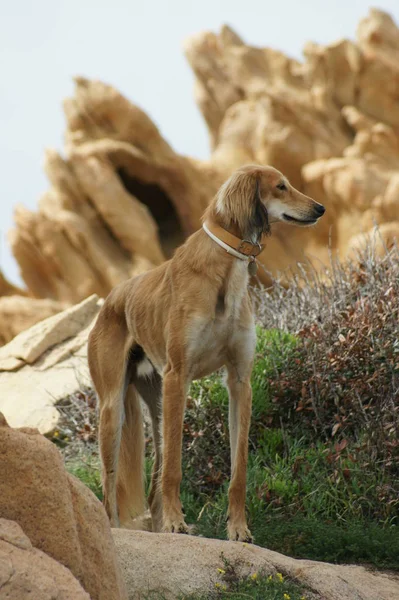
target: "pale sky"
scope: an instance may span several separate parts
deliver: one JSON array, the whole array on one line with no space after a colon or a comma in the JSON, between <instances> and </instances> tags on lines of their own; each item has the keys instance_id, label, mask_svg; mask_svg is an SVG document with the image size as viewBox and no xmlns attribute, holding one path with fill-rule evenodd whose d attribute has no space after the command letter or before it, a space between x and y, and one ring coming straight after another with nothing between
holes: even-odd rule
<instances>
[{"instance_id":1,"label":"pale sky","mask_svg":"<svg viewBox=\"0 0 399 600\"><path fill-rule=\"evenodd\" d=\"M343 37L354 39L357 24L372 6L387 10L399 24L399 0L380 1L377 5L366 0L191 0L3 0L0 4L0 243L0 267L13 282L20 283L18 267L11 254L6 239L7 231L12 227L14 206L19 203L35 210L40 195L49 187L42 168L45 147L54 147L62 152L64 125L62 99L73 92L72 77L78 74L110 83L147 112L176 151L200 158L206 158L209 152L206 128L193 99L193 75L182 53L182 41L190 35L202 30L218 31L223 23L229 24L249 44L276 48L299 60L305 41L327 44Z\"/></svg>"}]
</instances>

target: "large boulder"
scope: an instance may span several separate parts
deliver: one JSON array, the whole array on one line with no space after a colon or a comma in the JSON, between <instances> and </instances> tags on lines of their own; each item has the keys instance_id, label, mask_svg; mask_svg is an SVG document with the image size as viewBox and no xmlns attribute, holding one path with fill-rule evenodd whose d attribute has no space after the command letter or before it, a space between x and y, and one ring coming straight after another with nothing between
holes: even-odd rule
<instances>
[{"instance_id":1,"label":"large boulder","mask_svg":"<svg viewBox=\"0 0 399 600\"><path fill-rule=\"evenodd\" d=\"M11 295L0 297L0 346L4 345L11 341L16 335L32 326L38 322L56 314L65 308L64 304L57 301L49 299L36 299L15 293Z\"/></svg>"},{"instance_id":2,"label":"large boulder","mask_svg":"<svg viewBox=\"0 0 399 600\"><path fill-rule=\"evenodd\" d=\"M392 600L399 597L399 577L395 575L368 571L365 567L355 566L335 565L306 560L297 560L263 548L243 543L222 541L189 536L157 534L119 529L112 529L113 534L121 567L127 584L129 600L136 600L152 592L158 592L167 600L180 597L185 594L196 593L204 597L215 589L215 584L223 585L223 577L219 569L225 569L225 560L234 568L237 577L247 577L256 573L274 575L278 572L289 577L309 590L308 599L331 600Z\"/></svg>"},{"instance_id":3,"label":"large boulder","mask_svg":"<svg viewBox=\"0 0 399 600\"><path fill-rule=\"evenodd\" d=\"M87 361L87 344L88 336L97 316L101 302L97 296L93 295L80 303L42 321L16 336L10 343L0 349L0 409L4 414L11 426L16 427L26 426L38 428L41 433L47 433L53 430L57 425L60 415L55 405L59 401L91 384Z\"/></svg>"},{"instance_id":4,"label":"large boulder","mask_svg":"<svg viewBox=\"0 0 399 600\"><path fill-rule=\"evenodd\" d=\"M82 587L69 570L43 552L35 548L17 523L0 518L0 597L9 600L90 600L90 596Z\"/></svg>"},{"instance_id":5,"label":"large boulder","mask_svg":"<svg viewBox=\"0 0 399 600\"><path fill-rule=\"evenodd\" d=\"M80 583L92 600L121 600L127 597L117 560L109 522L103 507L91 491L78 480L66 472L60 453L55 446L34 429L11 429L0 412L0 518L15 522L20 526L34 548L41 551L68 569Z\"/></svg>"}]
</instances>

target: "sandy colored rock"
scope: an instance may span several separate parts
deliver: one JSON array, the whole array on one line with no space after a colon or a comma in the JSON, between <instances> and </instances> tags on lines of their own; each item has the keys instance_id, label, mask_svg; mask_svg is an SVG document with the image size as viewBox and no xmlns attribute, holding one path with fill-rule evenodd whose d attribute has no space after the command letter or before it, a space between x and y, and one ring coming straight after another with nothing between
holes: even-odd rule
<instances>
[{"instance_id":1,"label":"sandy colored rock","mask_svg":"<svg viewBox=\"0 0 399 600\"><path fill-rule=\"evenodd\" d=\"M399 577L392 575L369 571L362 567L354 566L334 565L305 560L296 560L266 549L253 545L187 536L131 531L119 529L112 529L119 559L128 590L129 600L139 599L142 594L154 591L162 592L166 599L178 598L180 594L198 593L203 595L215 590L215 583L224 583L218 568L224 568L223 557L236 567L237 574L241 577L246 577L256 572L262 572L267 575L279 572L293 579L310 590L306 597L323 600L391 600L399 596Z\"/></svg>"},{"instance_id":2,"label":"sandy colored rock","mask_svg":"<svg viewBox=\"0 0 399 600\"><path fill-rule=\"evenodd\" d=\"M93 295L82 302L37 324L21 334L5 347L0 349L0 370L7 370L3 365L2 361L7 359L11 356L22 360L26 363L30 364L37 360L44 352L53 346L62 342L74 336L83 329L86 324L94 318L98 310L98 297Z\"/></svg>"},{"instance_id":3,"label":"sandy colored rock","mask_svg":"<svg viewBox=\"0 0 399 600\"><path fill-rule=\"evenodd\" d=\"M33 547L43 552L69 569L89 595L92 600L125 599L126 594L116 557L108 519L102 506L89 489L65 471L61 456L55 446L36 431L31 429L16 430L5 425L4 418L0 428L0 460L2 467L0 471L0 517L17 523L29 539Z\"/></svg>"},{"instance_id":4,"label":"sandy colored rock","mask_svg":"<svg viewBox=\"0 0 399 600\"><path fill-rule=\"evenodd\" d=\"M331 231L333 246L341 259L353 256L353 248L359 249L359 238L379 237L382 245L390 246L395 238L399 238L399 135L392 127L378 123L370 117L366 116L353 106L346 106L342 112L349 125L356 131L353 143L345 149L343 157L316 161L309 163L302 168L305 192L315 197L328 196L326 219L320 224L319 233ZM380 227L377 236L373 233L376 226Z\"/></svg>"},{"instance_id":5,"label":"sandy colored rock","mask_svg":"<svg viewBox=\"0 0 399 600\"><path fill-rule=\"evenodd\" d=\"M0 408L12 427L35 427L42 433L47 433L53 430L57 425L60 415L55 405L59 401L91 384L87 361L87 342L90 331L95 321L101 302L97 296L93 295L77 305L69 308L35 325L17 336L8 344L0 349Z\"/></svg>"},{"instance_id":6,"label":"sandy colored rock","mask_svg":"<svg viewBox=\"0 0 399 600\"><path fill-rule=\"evenodd\" d=\"M195 74L195 96L207 126L212 149L208 160L201 161L176 154L147 115L108 84L76 76L74 96L65 100L66 131L65 159L54 151L47 151L45 168L52 187L41 198L36 213L19 206L15 212L15 227L8 238L31 296L74 304L93 293L103 297L120 281L153 267L169 257L175 248L201 224L201 215L222 182L242 163L270 164L282 170L296 186L327 206L326 214L316 227L304 230L283 224L273 225L273 235L260 259L259 280L268 285L277 277L287 284L299 261L322 271L332 255L344 259L351 255L352 242L379 224L389 240L395 238L399 219L399 61L399 29L389 15L374 8L359 24L356 41L340 40L326 46L306 43L303 63L287 57L280 51L250 46L226 25L219 33L204 32L191 36L185 43L185 54Z\"/></svg>"},{"instance_id":7,"label":"sandy colored rock","mask_svg":"<svg viewBox=\"0 0 399 600\"><path fill-rule=\"evenodd\" d=\"M13 295L6 295L0 298L0 346L8 343L17 335L21 332L27 329L36 323L45 319L61 311L65 307L60 302L48 299L35 299L27 296L17 295L15 291Z\"/></svg>"},{"instance_id":8,"label":"sandy colored rock","mask_svg":"<svg viewBox=\"0 0 399 600\"><path fill-rule=\"evenodd\" d=\"M0 297L3 296L7 296L20 295L25 296L26 292L20 288L14 285L6 279L2 272L0 270Z\"/></svg>"},{"instance_id":9,"label":"sandy colored rock","mask_svg":"<svg viewBox=\"0 0 399 600\"><path fill-rule=\"evenodd\" d=\"M83 588L68 569L39 550L35 549L27 537L17 523L0 518L0 597L9 600L90 600L90 596Z\"/></svg>"}]
</instances>

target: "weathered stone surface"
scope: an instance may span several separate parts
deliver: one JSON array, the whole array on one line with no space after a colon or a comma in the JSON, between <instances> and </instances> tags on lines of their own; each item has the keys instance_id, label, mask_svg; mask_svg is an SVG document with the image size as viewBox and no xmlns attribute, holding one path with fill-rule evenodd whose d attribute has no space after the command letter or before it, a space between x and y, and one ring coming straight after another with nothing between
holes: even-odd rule
<instances>
[{"instance_id":1,"label":"weathered stone surface","mask_svg":"<svg viewBox=\"0 0 399 600\"><path fill-rule=\"evenodd\" d=\"M6 279L2 272L0 270L0 297L2 296L25 295L26 293L25 291L21 289L14 285Z\"/></svg>"},{"instance_id":2,"label":"weathered stone surface","mask_svg":"<svg viewBox=\"0 0 399 600\"><path fill-rule=\"evenodd\" d=\"M399 135L392 127L379 123L361 113L354 106L346 106L342 112L349 125L356 131L353 143L345 149L343 157L311 162L304 166L302 171L306 193L317 197L328 196L328 217L319 229L319 234L331 232L333 246L341 259L351 256L354 248L359 246L359 236L372 237L375 226L379 227L378 238L389 247L395 238L399 239Z\"/></svg>"},{"instance_id":3,"label":"weathered stone surface","mask_svg":"<svg viewBox=\"0 0 399 600\"><path fill-rule=\"evenodd\" d=\"M64 308L63 304L57 301L48 299L36 299L21 295L13 294L0 297L0 346L9 342L17 335L21 332L27 329L36 323L58 313Z\"/></svg>"},{"instance_id":4,"label":"weathered stone surface","mask_svg":"<svg viewBox=\"0 0 399 600\"><path fill-rule=\"evenodd\" d=\"M46 155L46 171L52 186L40 201L37 213L17 206L10 242L31 296L75 304L94 292L103 298L115 284L160 263L191 233L199 227L202 212L222 182L242 163L269 163L282 170L293 183L327 206L327 213L316 227L305 230L277 223L262 257L258 277L269 285L275 276L287 281L299 261L309 261L318 269L329 263L331 253L343 259L352 255L352 245L358 243L358 235L370 232L377 223L389 241L397 236L399 217L399 60L399 30L388 14L373 8L359 26L356 43L344 39L324 47L313 43L306 44L303 63L268 48L258 48L247 45L227 26L219 34L204 32L189 38L185 45L185 52L196 77L196 98L208 127L212 150L209 160L200 161L176 154L147 115L108 84L77 77L75 94L63 104L67 120L65 159L52 150Z\"/></svg>"},{"instance_id":5,"label":"weathered stone surface","mask_svg":"<svg viewBox=\"0 0 399 600\"><path fill-rule=\"evenodd\" d=\"M142 532L118 529L112 529L113 535L116 544L117 552L128 590L129 600L136 600L145 593L156 591L163 593L165 598L177 598L180 594L199 593L204 595L215 589L215 583L224 583L218 569L224 567L223 557L236 567L237 574L242 577L261 572L268 574L282 573L302 584L311 591L305 597L323 600L391 600L399 596L399 578L393 575L369 571L362 567L354 566L334 565L305 560L296 560L266 549L252 545L188 536Z\"/></svg>"},{"instance_id":6,"label":"weathered stone surface","mask_svg":"<svg viewBox=\"0 0 399 600\"><path fill-rule=\"evenodd\" d=\"M89 333L97 315L101 302L97 296L93 295L82 302L35 325L17 336L8 344L0 349L0 408L13 428L25 426L38 428L41 433L46 433L54 429L59 419L59 413L55 407L55 403L91 383L87 362L87 342Z\"/></svg>"},{"instance_id":7,"label":"weathered stone surface","mask_svg":"<svg viewBox=\"0 0 399 600\"><path fill-rule=\"evenodd\" d=\"M17 523L0 518L0 598L10 600L90 600L90 596L83 588L68 569L41 551L34 548L28 538Z\"/></svg>"},{"instance_id":8,"label":"weathered stone surface","mask_svg":"<svg viewBox=\"0 0 399 600\"><path fill-rule=\"evenodd\" d=\"M35 430L29 429L16 430L9 427L1 414L0 428L0 517L15 522L20 526L34 548L43 552L69 569L89 595L92 600L126 599L125 589L117 562L108 519L102 506L89 489L65 471L61 456L55 446Z\"/></svg>"}]
</instances>

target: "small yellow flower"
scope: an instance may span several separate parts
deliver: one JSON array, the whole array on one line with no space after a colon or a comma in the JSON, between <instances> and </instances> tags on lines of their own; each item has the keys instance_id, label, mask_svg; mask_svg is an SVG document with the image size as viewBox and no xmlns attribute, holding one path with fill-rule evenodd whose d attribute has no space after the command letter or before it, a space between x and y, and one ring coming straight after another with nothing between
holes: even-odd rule
<instances>
[{"instance_id":1,"label":"small yellow flower","mask_svg":"<svg viewBox=\"0 0 399 600\"><path fill-rule=\"evenodd\" d=\"M217 569L220 574L225 574L226 572L224 569L220 568Z\"/></svg>"},{"instance_id":2,"label":"small yellow flower","mask_svg":"<svg viewBox=\"0 0 399 600\"><path fill-rule=\"evenodd\" d=\"M270 583L273 579L273 576L271 575L269 575L267 579Z\"/></svg>"},{"instance_id":3,"label":"small yellow flower","mask_svg":"<svg viewBox=\"0 0 399 600\"><path fill-rule=\"evenodd\" d=\"M53 435L54 437L58 437L59 436L59 432L57 431L55 431Z\"/></svg>"},{"instance_id":4,"label":"small yellow flower","mask_svg":"<svg viewBox=\"0 0 399 600\"><path fill-rule=\"evenodd\" d=\"M256 581L258 577L258 575L256 572L252 574L251 577L252 580Z\"/></svg>"},{"instance_id":5,"label":"small yellow flower","mask_svg":"<svg viewBox=\"0 0 399 600\"><path fill-rule=\"evenodd\" d=\"M222 585L221 588L224 592L225 591L227 590L227 586L226 585Z\"/></svg>"},{"instance_id":6,"label":"small yellow flower","mask_svg":"<svg viewBox=\"0 0 399 600\"><path fill-rule=\"evenodd\" d=\"M282 583L284 579L282 574L281 573L277 573L276 576L277 580L281 583Z\"/></svg>"},{"instance_id":7,"label":"small yellow flower","mask_svg":"<svg viewBox=\"0 0 399 600\"><path fill-rule=\"evenodd\" d=\"M217 582L216 584L215 582L215 588L219 588L217 589L221 588L221 584Z\"/></svg>"},{"instance_id":8,"label":"small yellow flower","mask_svg":"<svg viewBox=\"0 0 399 600\"><path fill-rule=\"evenodd\" d=\"M291 598L289 594L285 593L284 592L283 599L286 600L291 600Z\"/></svg>"}]
</instances>

